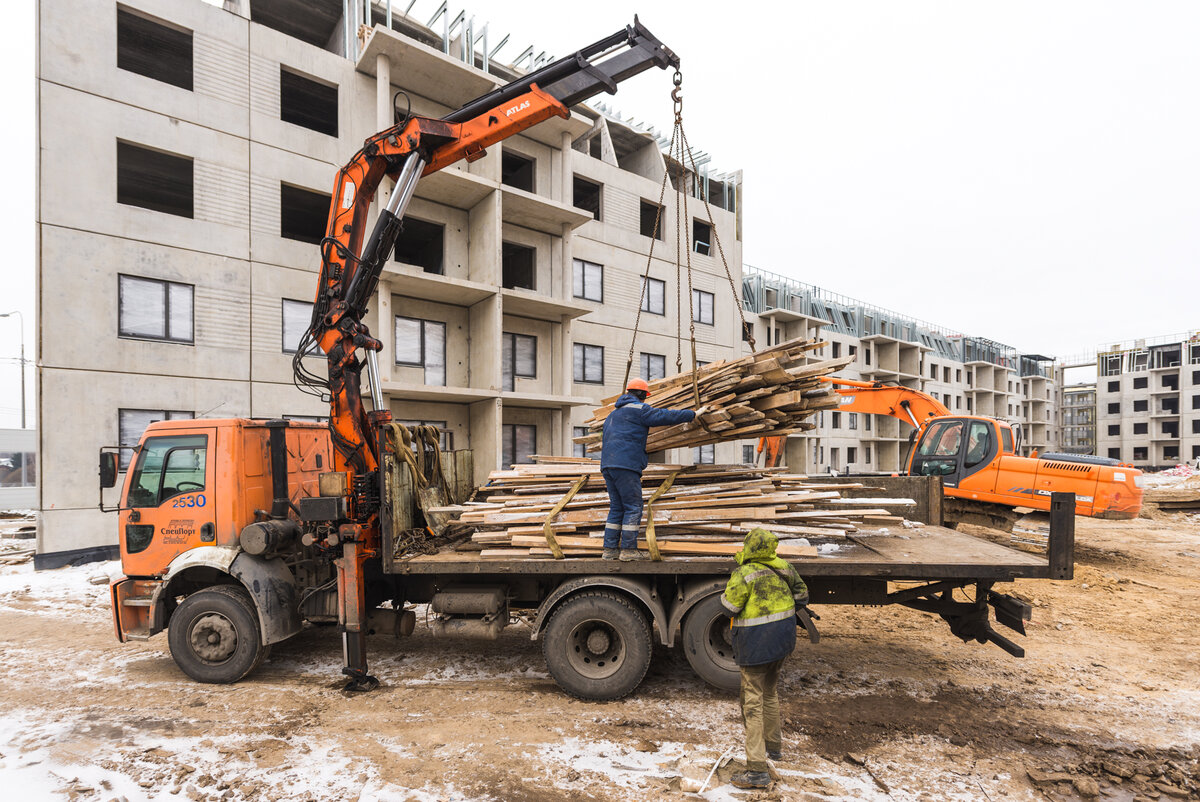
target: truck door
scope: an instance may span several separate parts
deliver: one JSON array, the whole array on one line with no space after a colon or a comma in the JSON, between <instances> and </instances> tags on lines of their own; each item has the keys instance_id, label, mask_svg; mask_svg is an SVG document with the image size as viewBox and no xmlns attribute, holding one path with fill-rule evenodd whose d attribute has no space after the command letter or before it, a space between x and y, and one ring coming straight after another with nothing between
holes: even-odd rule
<instances>
[{"instance_id":1,"label":"truck door","mask_svg":"<svg viewBox=\"0 0 1200 802\"><path fill-rule=\"evenodd\" d=\"M122 565L128 576L148 576L161 574L175 557L185 551L203 545L212 545L215 540L215 461L209 457L215 452L216 428L171 432L147 437L141 445L127 481L125 503L120 513Z\"/></svg>"}]
</instances>

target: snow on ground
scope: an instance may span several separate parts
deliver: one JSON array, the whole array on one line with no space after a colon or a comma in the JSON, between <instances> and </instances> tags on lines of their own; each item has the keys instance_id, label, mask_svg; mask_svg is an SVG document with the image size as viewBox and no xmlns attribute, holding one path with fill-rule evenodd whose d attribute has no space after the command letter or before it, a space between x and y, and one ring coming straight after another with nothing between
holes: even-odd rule
<instances>
[{"instance_id":1,"label":"snow on ground","mask_svg":"<svg viewBox=\"0 0 1200 802\"><path fill-rule=\"evenodd\" d=\"M32 609L79 610L102 607L107 610L109 600L108 579L120 573L120 561L109 561L35 572L31 562L10 566L0 566L0 608L28 611ZM105 577L103 584L93 584L90 579Z\"/></svg>"}]
</instances>

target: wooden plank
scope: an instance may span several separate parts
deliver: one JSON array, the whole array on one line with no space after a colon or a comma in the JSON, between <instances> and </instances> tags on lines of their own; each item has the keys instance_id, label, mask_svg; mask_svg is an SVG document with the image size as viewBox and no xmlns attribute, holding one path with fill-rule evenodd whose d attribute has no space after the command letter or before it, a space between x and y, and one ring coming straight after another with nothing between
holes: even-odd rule
<instances>
[{"instance_id":1,"label":"wooden plank","mask_svg":"<svg viewBox=\"0 0 1200 802\"><path fill-rule=\"evenodd\" d=\"M742 543L721 543L683 542L671 540L658 540L658 547L663 553L726 556L732 556L742 549ZM570 537L562 537L557 539L563 548L590 548L597 550L603 548L601 539ZM780 557L794 556L814 556L818 553L815 547L781 543L776 552ZM513 545L517 547L541 547L545 542L539 538L526 536L513 537ZM647 548L647 541L640 539L637 546L642 549Z\"/></svg>"}]
</instances>

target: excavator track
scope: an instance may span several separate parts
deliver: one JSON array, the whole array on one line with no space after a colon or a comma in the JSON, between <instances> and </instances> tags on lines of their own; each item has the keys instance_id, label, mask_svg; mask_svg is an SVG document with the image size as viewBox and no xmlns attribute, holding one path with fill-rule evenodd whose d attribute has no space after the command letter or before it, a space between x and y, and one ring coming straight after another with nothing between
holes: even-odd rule
<instances>
[{"instance_id":1,"label":"excavator track","mask_svg":"<svg viewBox=\"0 0 1200 802\"><path fill-rule=\"evenodd\" d=\"M954 529L963 523L987 527L1009 533L1013 531L1014 524L1023 517L1022 513L1017 512L1016 508L994 503L946 496L943 501L943 526Z\"/></svg>"}]
</instances>

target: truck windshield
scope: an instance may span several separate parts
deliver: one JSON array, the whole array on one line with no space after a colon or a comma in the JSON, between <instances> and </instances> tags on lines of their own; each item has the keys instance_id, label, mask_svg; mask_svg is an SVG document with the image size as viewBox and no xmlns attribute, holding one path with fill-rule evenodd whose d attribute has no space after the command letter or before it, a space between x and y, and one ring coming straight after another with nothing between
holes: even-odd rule
<instances>
[{"instance_id":1,"label":"truck windshield","mask_svg":"<svg viewBox=\"0 0 1200 802\"><path fill-rule=\"evenodd\" d=\"M175 435L149 438L141 445L127 499L128 507L155 507L174 495L205 490L205 475L207 435Z\"/></svg>"}]
</instances>

